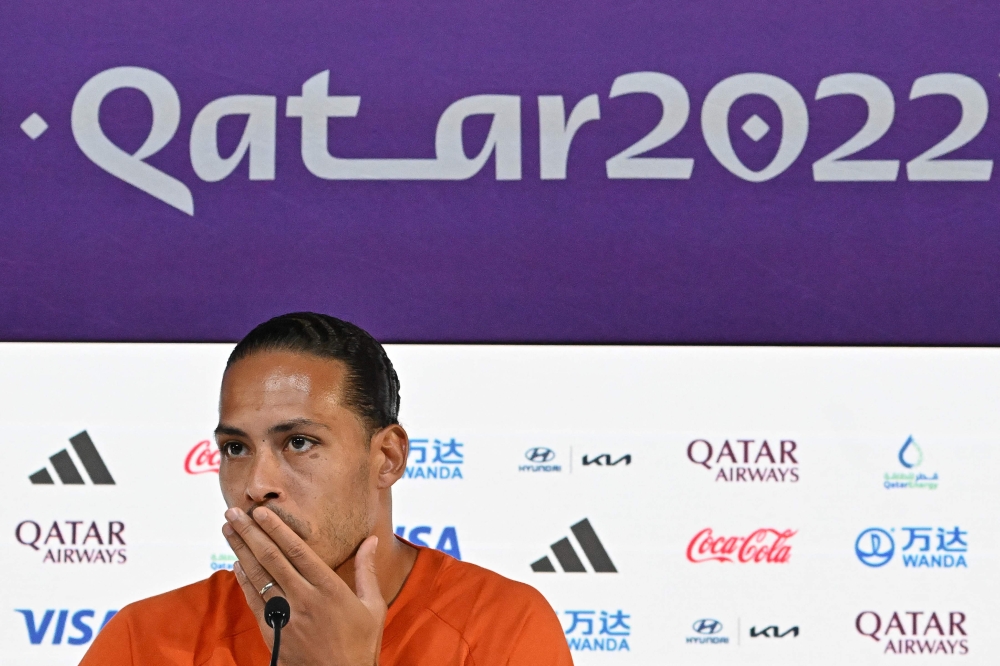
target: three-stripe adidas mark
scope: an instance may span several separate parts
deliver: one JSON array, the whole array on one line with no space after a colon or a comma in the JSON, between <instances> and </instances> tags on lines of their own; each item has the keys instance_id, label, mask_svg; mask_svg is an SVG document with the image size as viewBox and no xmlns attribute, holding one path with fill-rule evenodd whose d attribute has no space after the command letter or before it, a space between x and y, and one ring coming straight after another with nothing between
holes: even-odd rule
<instances>
[{"instance_id":1,"label":"three-stripe adidas mark","mask_svg":"<svg viewBox=\"0 0 1000 666\"><path fill-rule=\"evenodd\" d=\"M608 554L587 518L571 526L571 530L594 571L598 573L617 573L616 569ZM551 544L551 549L564 572L583 572L587 571L572 544L567 537ZM530 565L533 572L556 572L555 567L548 556L545 556Z\"/></svg>"},{"instance_id":2,"label":"three-stripe adidas mark","mask_svg":"<svg viewBox=\"0 0 1000 666\"><path fill-rule=\"evenodd\" d=\"M92 483L96 485L114 485L115 482L86 430L70 438L70 442ZM82 485L86 483L81 474L67 450L64 449L52 455L49 459L62 484ZM28 476L32 484L55 484L46 467Z\"/></svg>"}]
</instances>

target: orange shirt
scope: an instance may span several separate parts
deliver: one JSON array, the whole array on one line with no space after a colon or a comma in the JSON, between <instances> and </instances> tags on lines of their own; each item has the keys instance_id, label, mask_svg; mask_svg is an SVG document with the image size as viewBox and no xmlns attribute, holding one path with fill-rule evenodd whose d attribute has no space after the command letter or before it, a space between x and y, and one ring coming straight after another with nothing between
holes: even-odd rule
<instances>
[{"instance_id":1,"label":"orange shirt","mask_svg":"<svg viewBox=\"0 0 1000 666\"><path fill-rule=\"evenodd\" d=\"M380 663L384 666L572 666L572 660L560 622L546 600L535 589L429 548L420 548L413 568L398 596L389 607L384 630ZM126 606L100 632L79 666L250 666L269 663L270 654L233 573L224 570L203 581Z\"/></svg>"}]
</instances>

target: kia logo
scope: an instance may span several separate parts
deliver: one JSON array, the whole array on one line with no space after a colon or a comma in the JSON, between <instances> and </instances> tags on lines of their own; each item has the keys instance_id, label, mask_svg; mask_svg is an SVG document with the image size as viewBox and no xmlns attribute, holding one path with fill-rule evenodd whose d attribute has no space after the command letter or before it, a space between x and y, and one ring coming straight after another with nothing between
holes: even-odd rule
<instances>
[{"instance_id":1,"label":"kia logo","mask_svg":"<svg viewBox=\"0 0 1000 666\"><path fill-rule=\"evenodd\" d=\"M893 538L888 532L880 528L869 528L862 532L858 537L855 544L855 551L858 558L865 565L875 568L883 566L892 559L895 547Z\"/></svg>"},{"instance_id":2,"label":"kia logo","mask_svg":"<svg viewBox=\"0 0 1000 666\"><path fill-rule=\"evenodd\" d=\"M722 623L717 620L711 619L700 619L694 623L692 627L694 631L700 634L704 634L713 635L721 631L723 627Z\"/></svg>"},{"instance_id":3,"label":"kia logo","mask_svg":"<svg viewBox=\"0 0 1000 666\"><path fill-rule=\"evenodd\" d=\"M554 451L545 447L535 447L526 451L525 456L529 461L537 463L545 463L554 459L556 455Z\"/></svg>"}]
</instances>

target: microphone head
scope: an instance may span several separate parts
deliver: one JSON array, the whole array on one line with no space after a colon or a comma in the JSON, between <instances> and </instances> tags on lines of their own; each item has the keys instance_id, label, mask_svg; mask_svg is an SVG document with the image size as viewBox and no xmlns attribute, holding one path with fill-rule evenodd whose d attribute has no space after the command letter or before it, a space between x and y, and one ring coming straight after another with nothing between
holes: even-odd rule
<instances>
[{"instance_id":1,"label":"microphone head","mask_svg":"<svg viewBox=\"0 0 1000 666\"><path fill-rule=\"evenodd\" d=\"M290 615L290 607L286 599L280 596L274 596L265 603L264 616L265 620L269 627L275 628L276 623L279 628L284 627L288 622Z\"/></svg>"}]
</instances>

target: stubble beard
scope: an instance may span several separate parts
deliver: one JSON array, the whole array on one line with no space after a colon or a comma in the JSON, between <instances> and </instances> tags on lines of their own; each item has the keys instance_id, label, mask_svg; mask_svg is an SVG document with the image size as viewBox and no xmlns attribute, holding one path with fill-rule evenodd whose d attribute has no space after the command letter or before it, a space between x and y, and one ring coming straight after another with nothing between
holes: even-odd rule
<instances>
[{"instance_id":1,"label":"stubble beard","mask_svg":"<svg viewBox=\"0 0 1000 666\"><path fill-rule=\"evenodd\" d=\"M332 569L336 570L355 554L360 545L373 531L376 520L374 513L370 511L369 470L368 460L364 459L353 481L351 498L345 507L333 507L327 515L318 536L320 541L329 545L328 557L324 558ZM346 512L337 511L338 508L345 508Z\"/></svg>"},{"instance_id":2,"label":"stubble beard","mask_svg":"<svg viewBox=\"0 0 1000 666\"><path fill-rule=\"evenodd\" d=\"M261 504L275 513L290 529L315 550L322 549L318 553L331 569L336 570L355 554L360 545L373 531L377 517L369 511L371 503L368 486L369 480L369 464L367 459L362 462L352 482L351 496L346 505L332 507L322 519L322 524L317 533L309 523L302 521L279 507L267 502ZM345 513L338 509L346 509Z\"/></svg>"}]
</instances>

